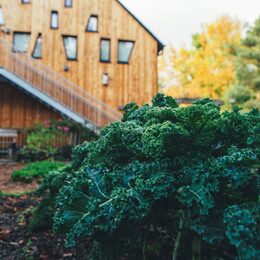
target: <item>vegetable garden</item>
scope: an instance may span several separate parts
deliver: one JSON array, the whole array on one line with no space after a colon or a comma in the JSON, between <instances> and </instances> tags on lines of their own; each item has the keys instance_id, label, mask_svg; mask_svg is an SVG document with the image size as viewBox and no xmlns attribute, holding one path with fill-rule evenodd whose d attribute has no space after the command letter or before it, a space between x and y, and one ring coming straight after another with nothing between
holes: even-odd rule
<instances>
[{"instance_id":1,"label":"vegetable garden","mask_svg":"<svg viewBox=\"0 0 260 260\"><path fill-rule=\"evenodd\" d=\"M39 232L53 228L53 233L66 235L66 247L75 250L83 245L87 259L100 260L138 259L142 260L169 259L259 259L260 228L259 186L260 126L259 111L255 109L245 113L235 106L232 111L222 111L218 106L208 99L201 100L189 107L182 108L170 97L159 94L153 100L152 104L139 107L133 103L126 105L122 122L116 122L103 129L99 138L95 141L85 143L73 148L72 163L45 175L36 194L42 200L34 210L28 226L32 233Z\"/></svg>"}]
</instances>

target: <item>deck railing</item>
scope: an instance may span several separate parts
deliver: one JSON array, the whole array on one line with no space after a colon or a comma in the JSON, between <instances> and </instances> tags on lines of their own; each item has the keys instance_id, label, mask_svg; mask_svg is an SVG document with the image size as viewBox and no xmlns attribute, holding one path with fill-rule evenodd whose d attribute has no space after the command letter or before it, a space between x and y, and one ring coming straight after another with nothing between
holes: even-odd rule
<instances>
[{"instance_id":1,"label":"deck railing","mask_svg":"<svg viewBox=\"0 0 260 260\"><path fill-rule=\"evenodd\" d=\"M28 83L45 94L54 99L77 114L86 119L86 121L93 125L97 129L106 125L114 121L118 121L121 117L121 113L111 107L72 82L68 80L45 65L27 55L28 54L18 53L14 52L14 47L10 43L3 39L0 39L0 67L2 67Z\"/></svg>"}]
</instances>

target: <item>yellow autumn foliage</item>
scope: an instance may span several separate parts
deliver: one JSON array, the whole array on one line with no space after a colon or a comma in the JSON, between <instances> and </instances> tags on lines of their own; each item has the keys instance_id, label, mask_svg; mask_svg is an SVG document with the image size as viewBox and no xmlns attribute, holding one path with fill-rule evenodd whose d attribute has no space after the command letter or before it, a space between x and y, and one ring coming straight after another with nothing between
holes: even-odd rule
<instances>
[{"instance_id":1,"label":"yellow autumn foliage","mask_svg":"<svg viewBox=\"0 0 260 260\"><path fill-rule=\"evenodd\" d=\"M215 23L204 25L201 33L193 37L193 47L190 49L182 48L178 51L172 47L168 47L159 61L159 72L161 85L167 86L162 90L167 94L177 98L196 98L209 97L213 99L221 99L227 89L234 83L236 78L235 59L235 52L240 43L242 27L240 22L227 16L221 16Z\"/></svg>"}]
</instances>

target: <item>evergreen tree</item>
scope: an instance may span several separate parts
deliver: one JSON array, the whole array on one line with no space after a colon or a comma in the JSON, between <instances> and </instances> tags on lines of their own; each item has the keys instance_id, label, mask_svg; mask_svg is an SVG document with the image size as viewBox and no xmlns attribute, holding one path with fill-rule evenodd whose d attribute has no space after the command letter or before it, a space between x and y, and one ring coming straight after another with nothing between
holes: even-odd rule
<instances>
[{"instance_id":1,"label":"evergreen tree","mask_svg":"<svg viewBox=\"0 0 260 260\"><path fill-rule=\"evenodd\" d=\"M227 92L227 97L229 102L238 104L244 106L245 108L260 107L260 44L260 16L256 21L254 25L247 33L246 37L242 41L241 45L237 53L237 81L235 85Z\"/></svg>"}]
</instances>

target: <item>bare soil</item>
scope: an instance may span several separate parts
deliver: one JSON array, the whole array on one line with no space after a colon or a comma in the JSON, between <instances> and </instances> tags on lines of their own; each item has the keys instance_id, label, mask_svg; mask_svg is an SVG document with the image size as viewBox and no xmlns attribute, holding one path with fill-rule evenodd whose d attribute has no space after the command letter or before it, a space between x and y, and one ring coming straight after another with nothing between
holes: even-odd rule
<instances>
[{"instance_id":1,"label":"bare soil","mask_svg":"<svg viewBox=\"0 0 260 260\"><path fill-rule=\"evenodd\" d=\"M4 193L15 194L30 192L36 189L37 188L37 184L36 182L28 183L30 184L24 183L11 182L11 176L13 171L18 170L24 167L26 165L22 163L10 163L6 162L8 163L1 163L0 166L0 192Z\"/></svg>"},{"instance_id":2,"label":"bare soil","mask_svg":"<svg viewBox=\"0 0 260 260\"><path fill-rule=\"evenodd\" d=\"M40 259L47 260L52 260L67 259L76 260L87 259L86 252L87 242L83 241L79 243L76 249L65 249L65 237L62 235L56 235L49 229L38 232L34 232L30 231L30 221L35 207L40 203L40 199L32 193L24 195L13 195L16 193L30 192L36 189L37 185L36 183L29 184L21 183L13 183L10 179L13 170L17 170L23 167L23 164L7 164L3 165L0 165L0 242L0 260L36 260Z\"/></svg>"},{"instance_id":3,"label":"bare soil","mask_svg":"<svg viewBox=\"0 0 260 260\"><path fill-rule=\"evenodd\" d=\"M39 203L39 199L31 195L23 195L18 197L0 196L0 260L36 260L40 259L47 260L52 260L67 259L76 260L87 259L86 254L86 242L79 243L77 249L65 249L65 236L53 234L51 230L44 230L40 232L30 232L29 225L34 207Z\"/></svg>"}]
</instances>

